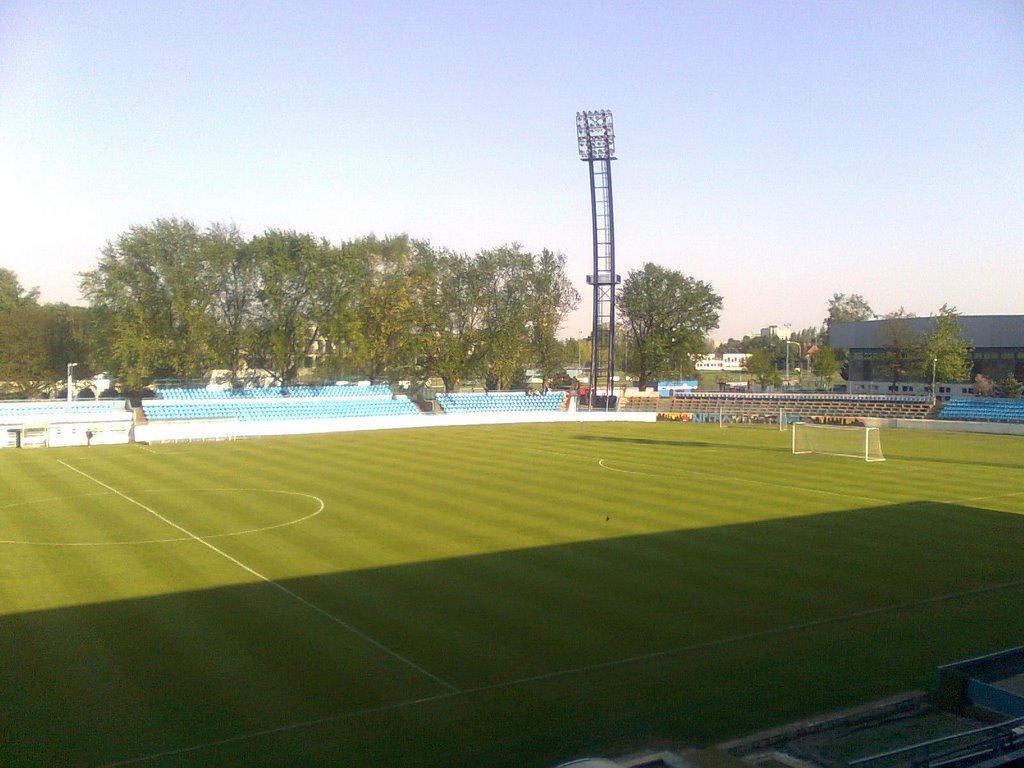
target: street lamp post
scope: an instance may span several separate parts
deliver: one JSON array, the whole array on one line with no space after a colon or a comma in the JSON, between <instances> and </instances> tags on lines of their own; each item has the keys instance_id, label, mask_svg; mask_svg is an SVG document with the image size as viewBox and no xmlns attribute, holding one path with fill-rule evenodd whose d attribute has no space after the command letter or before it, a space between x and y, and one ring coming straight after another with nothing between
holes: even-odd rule
<instances>
[{"instance_id":1,"label":"street lamp post","mask_svg":"<svg viewBox=\"0 0 1024 768\"><path fill-rule=\"evenodd\" d=\"M934 405L936 401L936 394L935 390L936 384L936 375L937 357L933 357L932 375L931 394L932 404Z\"/></svg>"},{"instance_id":2,"label":"street lamp post","mask_svg":"<svg viewBox=\"0 0 1024 768\"><path fill-rule=\"evenodd\" d=\"M73 374L73 369L79 364L76 362L69 362L67 365L67 402L70 406L72 402Z\"/></svg>"},{"instance_id":3,"label":"street lamp post","mask_svg":"<svg viewBox=\"0 0 1024 768\"><path fill-rule=\"evenodd\" d=\"M790 368L789 345L796 345L800 349L799 343L793 341L785 340L786 348L786 372L785 387L789 382Z\"/></svg>"}]
</instances>

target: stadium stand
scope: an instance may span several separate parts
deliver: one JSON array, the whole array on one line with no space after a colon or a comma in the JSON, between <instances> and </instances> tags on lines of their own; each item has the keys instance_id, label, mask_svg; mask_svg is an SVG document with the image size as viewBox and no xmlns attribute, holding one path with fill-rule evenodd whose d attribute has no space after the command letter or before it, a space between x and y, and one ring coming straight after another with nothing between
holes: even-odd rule
<instances>
[{"instance_id":1,"label":"stadium stand","mask_svg":"<svg viewBox=\"0 0 1024 768\"><path fill-rule=\"evenodd\" d=\"M26 422L61 420L86 420L97 415L113 412L124 412L126 408L126 400L115 400L85 401L74 401L70 404L64 401L56 400L28 401L14 401L0 402L0 424L18 424Z\"/></svg>"},{"instance_id":2,"label":"stadium stand","mask_svg":"<svg viewBox=\"0 0 1024 768\"><path fill-rule=\"evenodd\" d=\"M387 384L363 386L341 385L327 385L319 387L303 386L235 389L181 388L168 388L159 390L157 394L159 399L174 400L228 400L242 398L260 399L289 397L294 398L358 398L372 396L391 396L391 390Z\"/></svg>"},{"instance_id":3,"label":"stadium stand","mask_svg":"<svg viewBox=\"0 0 1024 768\"><path fill-rule=\"evenodd\" d=\"M420 410L406 396L393 396L386 384L368 387L279 388L232 390L204 390L200 389L164 390L161 397L142 400L142 409L146 420L151 423L157 421L197 421L220 420L257 422L418 415Z\"/></svg>"},{"instance_id":4,"label":"stadium stand","mask_svg":"<svg viewBox=\"0 0 1024 768\"><path fill-rule=\"evenodd\" d=\"M107 400L77 400L70 403L58 400L0 402L0 447L58 446L125 443L130 439L133 417L125 399Z\"/></svg>"},{"instance_id":5,"label":"stadium stand","mask_svg":"<svg viewBox=\"0 0 1024 768\"><path fill-rule=\"evenodd\" d=\"M563 392L551 392L533 395L522 392L495 392L491 393L459 393L439 394L436 399L445 413L452 414L511 412L559 411L566 407L566 398Z\"/></svg>"},{"instance_id":6,"label":"stadium stand","mask_svg":"<svg viewBox=\"0 0 1024 768\"><path fill-rule=\"evenodd\" d=\"M1024 400L1016 399L976 398L951 399L942 409L938 416L940 420L959 421L1014 423L1024 423Z\"/></svg>"},{"instance_id":7,"label":"stadium stand","mask_svg":"<svg viewBox=\"0 0 1024 768\"><path fill-rule=\"evenodd\" d=\"M669 398L649 396L628 396L622 400L620 411L654 411L667 414L692 414L699 420L715 420L720 416L734 420L777 420L781 411L787 419L802 418L886 418L923 419L929 416L933 408L932 399L925 397L901 397L880 395L740 393L711 393L693 392Z\"/></svg>"}]
</instances>

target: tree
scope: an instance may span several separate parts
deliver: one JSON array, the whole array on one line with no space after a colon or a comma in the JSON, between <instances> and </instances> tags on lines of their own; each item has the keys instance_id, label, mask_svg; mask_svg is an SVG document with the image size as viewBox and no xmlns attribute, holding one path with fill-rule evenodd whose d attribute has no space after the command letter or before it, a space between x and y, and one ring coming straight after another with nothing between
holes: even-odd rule
<instances>
[{"instance_id":1,"label":"tree","mask_svg":"<svg viewBox=\"0 0 1024 768\"><path fill-rule=\"evenodd\" d=\"M64 378L69 361L79 363L79 374L91 375L91 359L86 346L87 337L86 328L88 309L61 304L38 304L38 289L24 290L15 273L6 269L0 269L0 380L12 384L19 394L30 397L38 395L44 387Z\"/></svg>"},{"instance_id":2,"label":"tree","mask_svg":"<svg viewBox=\"0 0 1024 768\"><path fill-rule=\"evenodd\" d=\"M479 271L480 296L483 323L480 335L481 359L486 385L493 390L525 385L525 371L530 351L530 338L528 332L530 310L524 298L528 296L533 269L533 257L516 244L483 251L476 256L476 264Z\"/></svg>"},{"instance_id":3,"label":"tree","mask_svg":"<svg viewBox=\"0 0 1024 768\"><path fill-rule=\"evenodd\" d=\"M764 391L771 386L778 386L782 380L772 355L764 346L754 347L744 364L745 369Z\"/></svg>"},{"instance_id":4,"label":"tree","mask_svg":"<svg viewBox=\"0 0 1024 768\"><path fill-rule=\"evenodd\" d=\"M0 310L0 380L10 382L22 396L33 396L38 394L43 384L58 377L50 377L51 371L45 352L47 343L46 313L43 307L32 301L10 305Z\"/></svg>"},{"instance_id":5,"label":"tree","mask_svg":"<svg viewBox=\"0 0 1024 768\"><path fill-rule=\"evenodd\" d=\"M877 317L874 311L861 294L853 294L835 293L828 302L828 314L824 321L824 327L819 341L830 347L830 331L833 324L841 322L855 322L871 320ZM846 379L848 375L848 362L846 350L834 348L841 375Z\"/></svg>"},{"instance_id":6,"label":"tree","mask_svg":"<svg viewBox=\"0 0 1024 768\"><path fill-rule=\"evenodd\" d=\"M419 298L429 277L428 272L420 269L409 237L403 236L381 239L371 236L343 245L341 251L343 268L334 275L334 285L347 284L347 288L334 299L341 303L340 327L348 329L339 334L336 329L331 339L339 345L341 361L374 382L414 373L417 354L416 333L422 322L422 303Z\"/></svg>"},{"instance_id":7,"label":"tree","mask_svg":"<svg viewBox=\"0 0 1024 768\"><path fill-rule=\"evenodd\" d=\"M19 305L34 304L38 303L38 287L26 292L14 271L4 268L0 268L0 311L7 310Z\"/></svg>"},{"instance_id":8,"label":"tree","mask_svg":"<svg viewBox=\"0 0 1024 768\"><path fill-rule=\"evenodd\" d=\"M722 300L709 284L675 271L647 262L641 270L632 270L623 283L617 306L629 347L630 373L638 375L641 392L660 376L669 376L682 369L692 367L692 358L703 350L706 334L717 327Z\"/></svg>"},{"instance_id":9,"label":"tree","mask_svg":"<svg viewBox=\"0 0 1024 768\"><path fill-rule=\"evenodd\" d=\"M883 369L887 371L892 383L893 392L901 381L905 381L921 370L923 355L923 340L913 329L907 320L914 316L901 308L884 316L888 340L883 349L880 361Z\"/></svg>"},{"instance_id":10,"label":"tree","mask_svg":"<svg viewBox=\"0 0 1024 768\"><path fill-rule=\"evenodd\" d=\"M978 372L974 379L974 389L977 395L983 397L990 397L996 392L996 384L991 378L984 374Z\"/></svg>"},{"instance_id":11,"label":"tree","mask_svg":"<svg viewBox=\"0 0 1024 768\"><path fill-rule=\"evenodd\" d=\"M998 397L1015 399L1021 397L1023 388L1021 383L1017 380L1012 371L1009 371L1001 381L996 384L995 390Z\"/></svg>"},{"instance_id":12,"label":"tree","mask_svg":"<svg viewBox=\"0 0 1024 768\"><path fill-rule=\"evenodd\" d=\"M564 364L563 348L557 338L557 333L568 314L578 306L580 297L566 273L566 257L561 254L555 254L544 248L539 256L533 257L533 266L528 295L528 327L535 360L546 382L562 371Z\"/></svg>"},{"instance_id":13,"label":"tree","mask_svg":"<svg viewBox=\"0 0 1024 768\"><path fill-rule=\"evenodd\" d=\"M813 367L814 373L819 385L822 389L831 390L833 383L839 372L839 364L835 350L828 346L818 346L813 358Z\"/></svg>"},{"instance_id":14,"label":"tree","mask_svg":"<svg viewBox=\"0 0 1024 768\"><path fill-rule=\"evenodd\" d=\"M476 377L480 358L483 311L480 295L479 272L474 261L465 255L442 251L434 251L427 243L416 243L419 254L419 269L428 276L419 298L421 326L418 336L417 362L419 378L424 379L430 374L442 378L446 392L452 391L458 381Z\"/></svg>"},{"instance_id":15,"label":"tree","mask_svg":"<svg viewBox=\"0 0 1024 768\"><path fill-rule=\"evenodd\" d=\"M208 257L214 277L214 293L210 309L214 325L214 344L219 360L230 368L234 385L240 384L240 372L246 362L245 355L255 342L253 333L256 314L258 282L258 271L253 249L248 247L235 226L213 225L208 232Z\"/></svg>"},{"instance_id":16,"label":"tree","mask_svg":"<svg viewBox=\"0 0 1024 768\"><path fill-rule=\"evenodd\" d=\"M327 243L312 236L291 231L269 230L248 244L258 280L255 302L253 345L247 356L251 363L267 369L277 381L284 385L294 380L297 370L304 361L307 349L320 332L316 319L318 295L316 290L320 280Z\"/></svg>"},{"instance_id":17,"label":"tree","mask_svg":"<svg viewBox=\"0 0 1024 768\"><path fill-rule=\"evenodd\" d=\"M874 319L876 315L866 300L859 294L851 294L835 293L828 302L828 314L824 321L826 333L832 324L839 322L854 322Z\"/></svg>"},{"instance_id":18,"label":"tree","mask_svg":"<svg viewBox=\"0 0 1024 768\"><path fill-rule=\"evenodd\" d=\"M937 315L933 319L934 325L932 330L924 340L922 354L924 369L922 373L926 379L933 373L932 367L934 363L934 373L936 381L952 383L968 381L972 365L970 358L972 347L962 336L962 327L960 321L960 315L956 308L944 304Z\"/></svg>"},{"instance_id":19,"label":"tree","mask_svg":"<svg viewBox=\"0 0 1024 768\"><path fill-rule=\"evenodd\" d=\"M99 313L109 336L109 355L118 372L133 389L154 375L196 377L218 359L213 345L214 327L210 311L214 298L214 276L206 245L207 240L191 221L172 219L157 219L152 225L134 227L104 247L99 264L95 269L82 275L81 291Z\"/></svg>"}]
</instances>

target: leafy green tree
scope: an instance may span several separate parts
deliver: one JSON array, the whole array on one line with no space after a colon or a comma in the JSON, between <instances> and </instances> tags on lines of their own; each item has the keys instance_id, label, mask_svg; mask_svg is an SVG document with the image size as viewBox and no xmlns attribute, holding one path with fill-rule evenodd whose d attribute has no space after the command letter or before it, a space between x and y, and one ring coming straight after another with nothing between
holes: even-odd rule
<instances>
[{"instance_id":1,"label":"leafy green tree","mask_svg":"<svg viewBox=\"0 0 1024 768\"><path fill-rule=\"evenodd\" d=\"M20 282L15 272L5 268L0 268L0 311L9 309L17 305L34 304L38 303L39 292L37 287L26 291Z\"/></svg>"},{"instance_id":2,"label":"leafy green tree","mask_svg":"<svg viewBox=\"0 0 1024 768\"><path fill-rule=\"evenodd\" d=\"M60 378L52 375L52 369L45 353L47 343L46 310L35 302L31 301L9 305L0 310L0 381L10 382L21 396L36 396L46 381Z\"/></svg>"},{"instance_id":3,"label":"leafy green tree","mask_svg":"<svg viewBox=\"0 0 1024 768\"><path fill-rule=\"evenodd\" d=\"M328 244L308 234L301 234L294 231L267 230L263 235L253 238L248 245L257 275L258 284L255 299L253 346L247 354L250 364L265 368L281 384L292 382L312 342L319 336L320 330L316 320L318 295L316 291Z\"/></svg>"},{"instance_id":4,"label":"leafy green tree","mask_svg":"<svg viewBox=\"0 0 1024 768\"><path fill-rule=\"evenodd\" d=\"M895 391L900 381L906 381L922 370L924 343L919 334L915 332L907 320L914 316L901 308L884 316L887 340L883 347L880 362L882 369L887 372Z\"/></svg>"},{"instance_id":5,"label":"leafy green tree","mask_svg":"<svg viewBox=\"0 0 1024 768\"><path fill-rule=\"evenodd\" d=\"M1000 381L995 385L995 393L998 397L1015 399L1021 397L1024 388L1011 371Z\"/></svg>"},{"instance_id":6,"label":"leafy green tree","mask_svg":"<svg viewBox=\"0 0 1024 768\"><path fill-rule=\"evenodd\" d=\"M544 249L539 256L534 257L527 302L530 339L534 354L534 359L546 381L551 380L564 370L565 359L562 346L557 337L558 330L569 313L579 305L580 297L566 273L566 257L561 254L556 254Z\"/></svg>"},{"instance_id":7,"label":"leafy green tree","mask_svg":"<svg viewBox=\"0 0 1024 768\"><path fill-rule=\"evenodd\" d=\"M819 342L830 346L830 331L833 324L841 322L854 322L871 320L877 317L874 311L861 294L855 294L835 293L828 302L828 313L824 321L823 327ZM834 348L841 376L848 378L848 362L846 350Z\"/></svg>"},{"instance_id":8,"label":"leafy green tree","mask_svg":"<svg viewBox=\"0 0 1024 768\"><path fill-rule=\"evenodd\" d=\"M475 259L479 277L482 324L480 335L482 366L486 384L489 388L501 390L525 385L525 371L530 353L530 339L528 331L530 308L524 299L528 296L533 265L533 258L517 244L481 251Z\"/></svg>"},{"instance_id":9,"label":"leafy green tree","mask_svg":"<svg viewBox=\"0 0 1024 768\"><path fill-rule=\"evenodd\" d=\"M213 275L213 295L210 309L214 328L214 345L219 361L231 369L233 382L240 383L240 371L246 363L246 353L255 344L254 327L256 319L259 278L254 249L248 247L236 227L216 224L208 229L206 246L208 259Z\"/></svg>"},{"instance_id":10,"label":"leafy green tree","mask_svg":"<svg viewBox=\"0 0 1024 768\"><path fill-rule=\"evenodd\" d=\"M429 279L429 271L421 265L409 237L403 236L381 239L371 236L342 245L329 278L336 292L330 303L334 307L335 319L329 326L329 338L337 345L339 364L376 382L414 375L418 351L417 331L422 325L423 302L419 298Z\"/></svg>"},{"instance_id":11,"label":"leafy green tree","mask_svg":"<svg viewBox=\"0 0 1024 768\"><path fill-rule=\"evenodd\" d=\"M839 322L854 322L874 319L876 315L867 301L859 294L853 294L835 293L828 302L828 314L824 321L826 333L832 324Z\"/></svg>"},{"instance_id":12,"label":"leafy green tree","mask_svg":"<svg viewBox=\"0 0 1024 768\"><path fill-rule=\"evenodd\" d=\"M132 389L154 376L196 377L217 360L214 344L214 326L210 312L215 291L214 278L203 235L191 221L173 219L159 219L149 226L136 226L105 246L97 268L82 275L81 292L102 315L108 333L110 361Z\"/></svg>"},{"instance_id":13,"label":"leafy green tree","mask_svg":"<svg viewBox=\"0 0 1024 768\"><path fill-rule=\"evenodd\" d=\"M744 363L745 368L757 384L764 390L781 384L782 379L771 352L762 346L752 349Z\"/></svg>"},{"instance_id":14,"label":"leafy green tree","mask_svg":"<svg viewBox=\"0 0 1024 768\"><path fill-rule=\"evenodd\" d=\"M647 262L642 269L631 271L623 283L617 304L629 347L629 372L637 375L641 391L662 376L670 376L679 370L691 368L693 356L702 352L708 332L717 327L722 300L709 284L675 271Z\"/></svg>"},{"instance_id":15,"label":"leafy green tree","mask_svg":"<svg viewBox=\"0 0 1024 768\"><path fill-rule=\"evenodd\" d=\"M38 289L26 291L13 271L0 267L0 381L9 382L21 396L35 396L51 376L52 370L46 351L48 340L47 318L45 309L38 304Z\"/></svg>"},{"instance_id":16,"label":"leafy green tree","mask_svg":"<svg viewBox=\"0 0 1024 768\"><path fill-rule=\"evenodd\" d=\"M959 311L955 308L944 304L938 315L933 318L934 327L924 340L922 354L924 369L922 373L926 380L933 374L932 366L934 362L935 381L948 382L966 382L969 378L972 365L970 358L972 347L963 337Z\"/></svg>"},{"instance_id":17,"label":"leafy green tree","mask_svg":"<svg viewBox=\"0 0 1024 768\"><path fill-rule=\"evenodd\" d=\"M428 244L419 243L419 269L425 274L424 289L419 295L421 324L417 338L418 378L422 380L433 374L442 379L446 392L452 391L458 382L476 377L480 372L484 318L479 269L475 261L465 255L431 249Z\"/></svg>"},{"instance_id":18,"label":"leafy green tree","mask_svg":"<svg viewBox=\"0 0 1024 768\"><path fill-rule=\"evenodd\" d=\"M813 358L813 367L814 373L819 385L822 389L831 390L833 383L839 374L839 364L835 350L827 346L818 346Z\"/></svg>"}]
</instances>

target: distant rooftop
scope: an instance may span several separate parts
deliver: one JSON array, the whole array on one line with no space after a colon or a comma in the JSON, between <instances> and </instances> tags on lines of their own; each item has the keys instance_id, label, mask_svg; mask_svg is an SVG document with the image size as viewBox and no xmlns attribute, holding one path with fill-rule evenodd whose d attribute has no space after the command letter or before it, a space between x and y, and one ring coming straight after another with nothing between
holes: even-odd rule
<instances>
[{"instance_id":1,"label":"distant rooftop","mask_svg":"<svg viewBox=\"0 0 1024 768\"><path fill-rule=\"evenodd\" d=\"M976 348L1024 348L1024 315L966 315L960 317L963 338ZM883 347L890 343L890 320L882 319L866 321L835 323L829 329L830 342L833 347L848 349L875 349ZM907 318L901 321L912 331L924 335L930 333L934 327L935 316Z\"/></svg>"}]
</instances>

